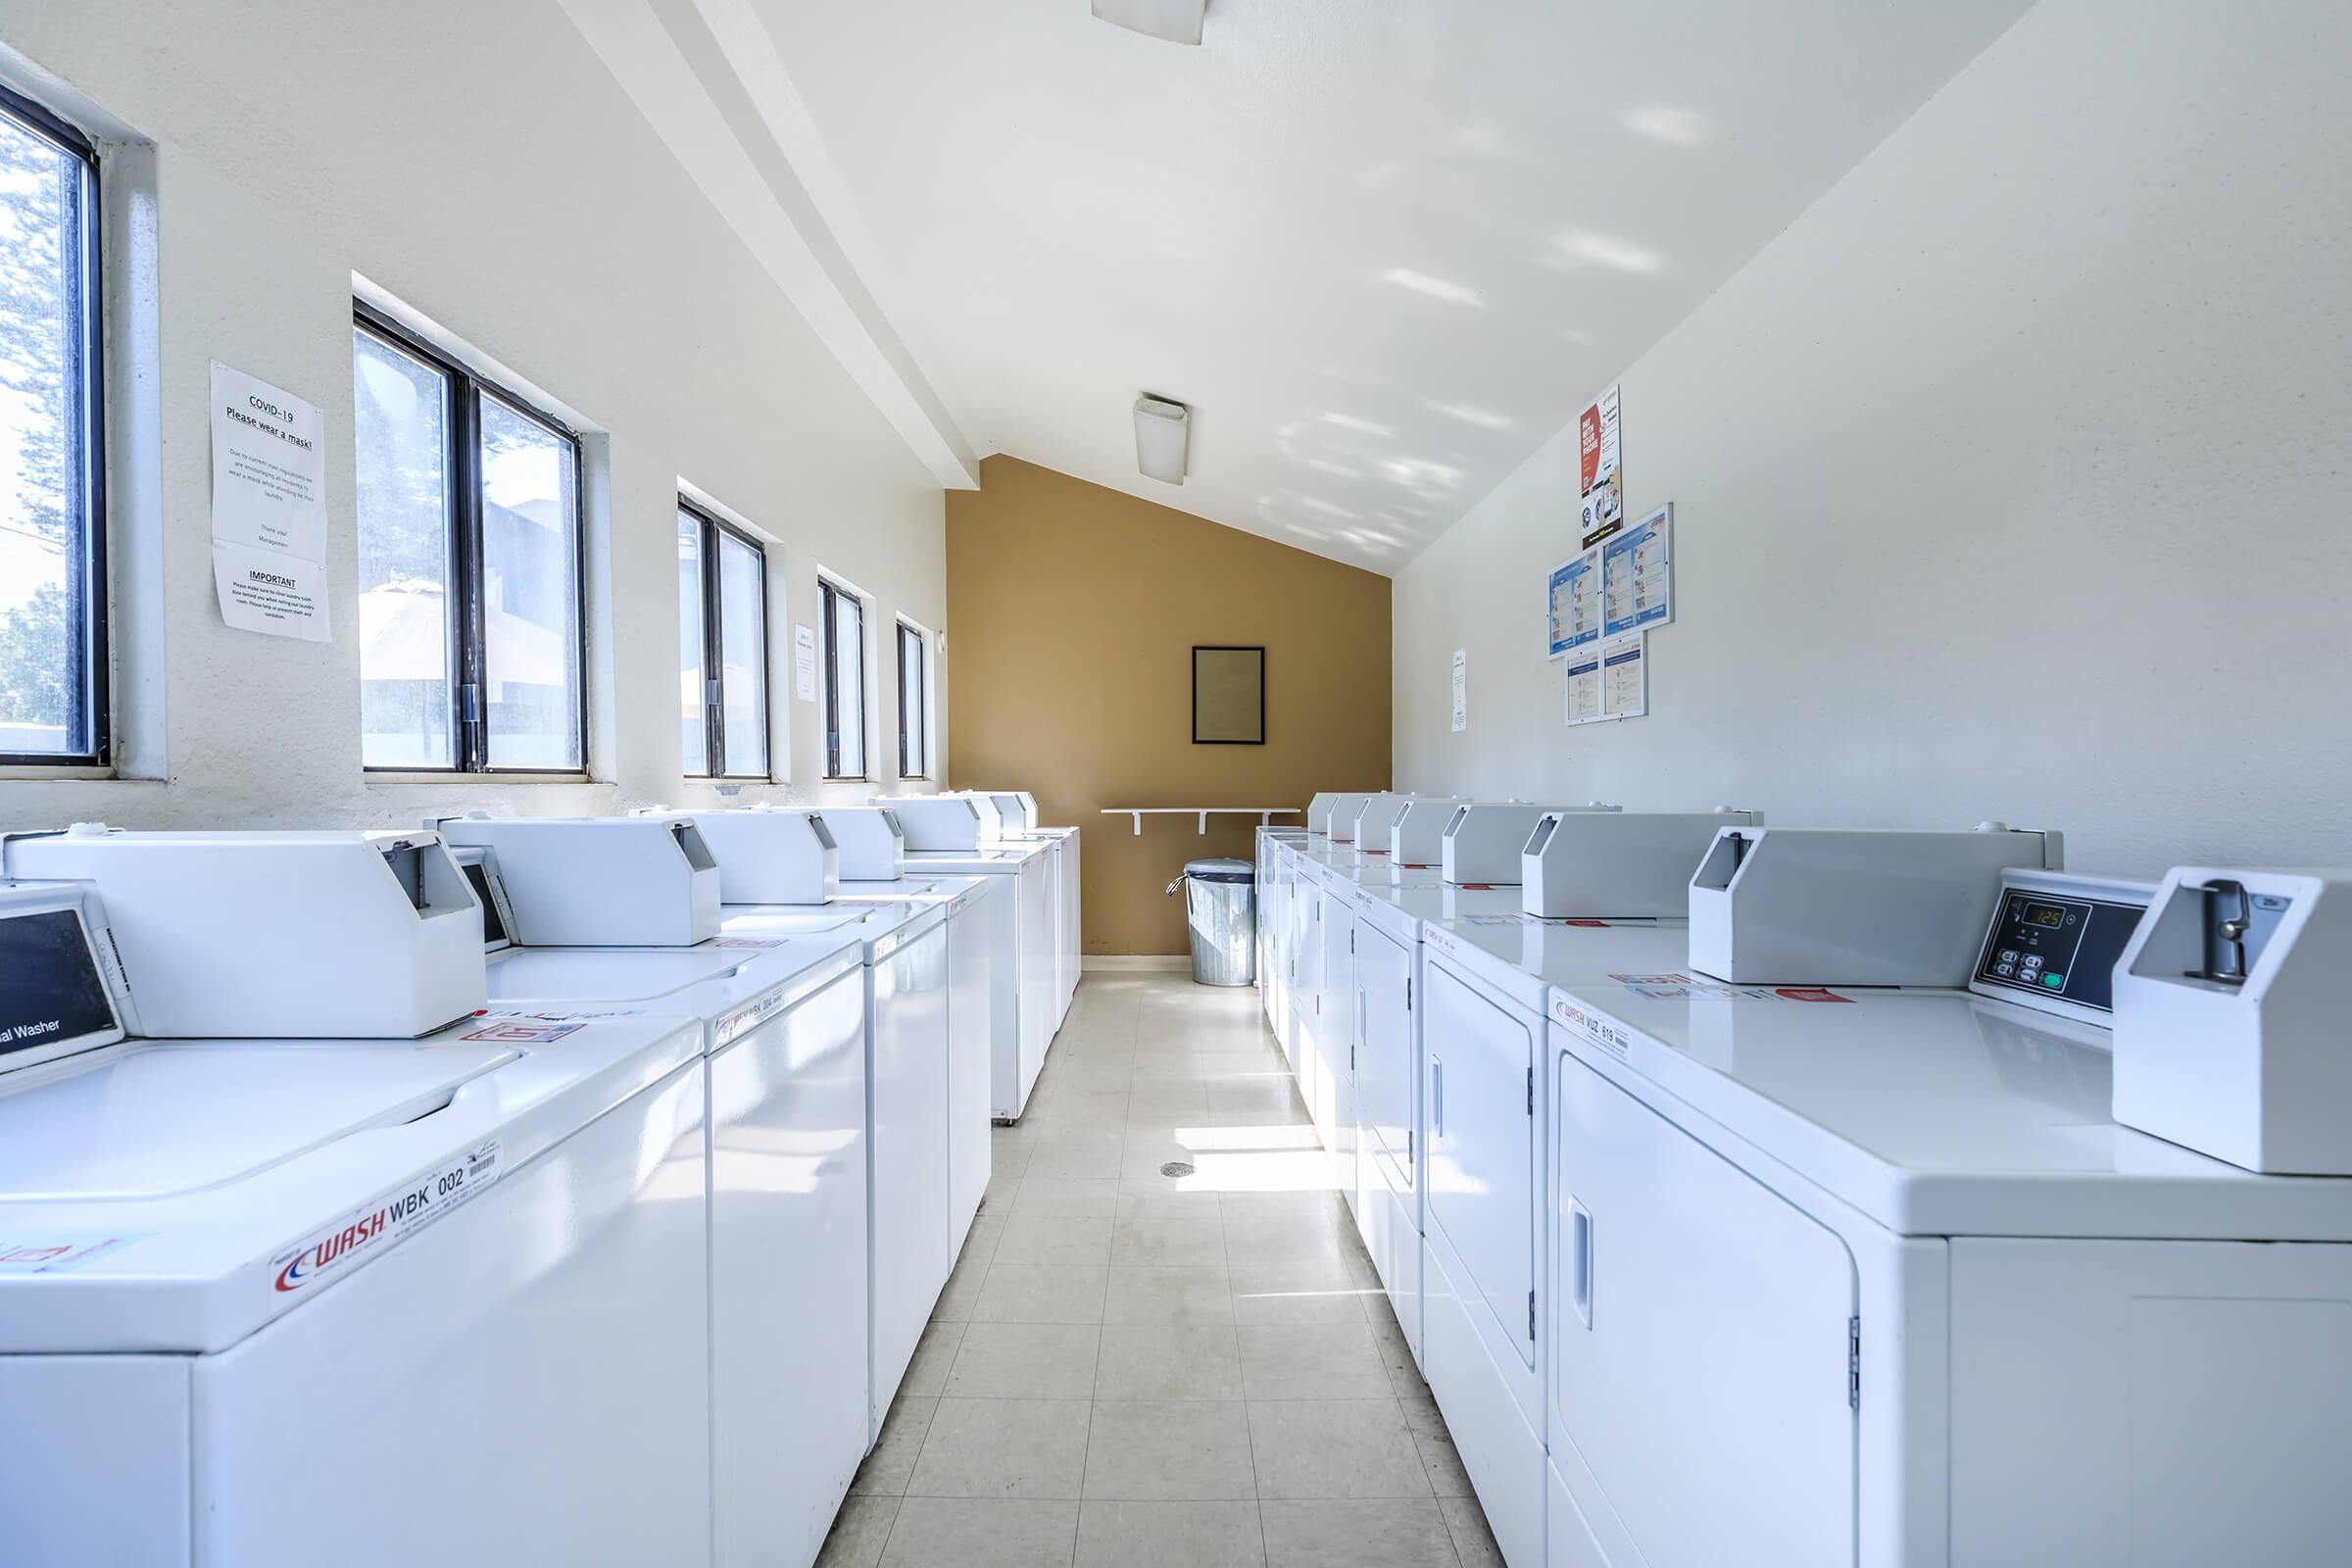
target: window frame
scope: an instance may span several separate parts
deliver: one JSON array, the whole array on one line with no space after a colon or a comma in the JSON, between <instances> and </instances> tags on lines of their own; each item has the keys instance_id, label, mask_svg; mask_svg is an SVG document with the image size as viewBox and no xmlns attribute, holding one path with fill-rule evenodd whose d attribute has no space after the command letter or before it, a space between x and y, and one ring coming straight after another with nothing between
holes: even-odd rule
<instances>
[{"instance_id":1,"label":"window frame","mask_svg":"<svg viewBox=\"0 0 2352 1568\"><path fill-rule=\"evenodd\" d=\"M907 780L929 780L933 777L932 641L930 632L901 615L896 622L898 634L896 652L898 693L899 777ZM909 732L907 721L909 692L906 677L906 651L908 638L913 640L920 654L914 699L921 715L919 738L922 756L915 760L919 765L910 769L908 750Z\"/></svg>"},{"instance_id":2,"label":"window frame","mask_svg":"<svg viewBox=\"0 0 2352 1568\"><path fill-rule=\"evenodd\" d=\"M869 736L870 689L865 685L867 607L862 595L821 572L818 577L820 601L820 656L823 663L824 779L829 782L870 782L872 761L866 742ZM860 771L854 773L841 772L838 607L845 601L857 607L859 640L858 666Z\"/></svg>"},{"instance_id":3,"label":"window frame","mask_svg":"<svg viewBox=\"0 0 2352 1568\"><path fill-rule=\"evenodd\" d=\"M111 769L114 761L113 669L110 640L111 580L108 569L107 441L104 363L106 307L102 164L95 140L39 101L0 84L0 111L81 165L81 177L67 217L60 252L71 249L77 264L66 269L63 311L77 325L80 396L72 399L66 422L67 462L77 499L77 549L68 550L68 596L77 602L81 620L79 647L69 651L82 664L75 701L86 707L86 745L71 752L0 752L0 769Z\"/></svg>"},{"instance_id":4,"label":"window frame","mask_svg":"<svg viewBox=\"0 0 2352 1568\"><path fill-rule=\"evenodd\" d=\"M356 298L353 303L353 326L448 377L451 392L447 462L450 494L448 550L453 580L447 600L456 616L457 678L449 682L455 760L451 765L409 763L362 766L366 772L382 775L579 779L588 777L591 752L588 642L586 456L582 434L566 420L436 346L387 313ZM570 446L573 465L573 602L577 611L575 720L580 738L580 763L575 767L514 767L490 765L486 685L485 583L482 475L480 471L481 399L491 397ZM469 705L480 716L466 717Z\"/></svg>"},{"instance_id":5,"label":"window frame","mask_svg":"<svg viewBox=\"0 0 2352 1568\"><path fill-rule=\"evenodd\" d=\"M760 538L682 493L676 500L680 515L693 517L702 530L698 567L702 610L703 705L705 744L702 771L688 764L682 776L715 782L772 780L775 749L766 675L772 673L770 628L773 617L768 586L766 546ZM719 553L721 535L729 536L752 551L759 564L761 598L759 659L763 674L760 722L768 767L757 772L728 771L725 757L723 584Z\"/></svg>"}]
</instances>

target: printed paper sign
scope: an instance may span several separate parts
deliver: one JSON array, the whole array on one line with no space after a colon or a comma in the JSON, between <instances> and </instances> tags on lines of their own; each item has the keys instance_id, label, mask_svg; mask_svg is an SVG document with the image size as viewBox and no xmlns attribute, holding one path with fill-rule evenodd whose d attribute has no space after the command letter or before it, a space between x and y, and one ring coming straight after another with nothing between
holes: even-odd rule
<instances>
[{"instance_id":1,"label":"printed paper sign","mask_svg":"<svg viewBox=\"0 0 2352 1568\"><path fill-rule=\"evenodd\" d=\"M1613 385L1579 417L1581 500L1580 546L1588 549L1618 531L1623 522L1622 476L1620 470L1620 424L1618 388Z\"/></svg>"},{"instance_id":2,"label":"printed paper sign","mask_svg":"<svg viewBox=\"0 0 2352 1568\"><path fill-rule=\"evenodd\" d=\"M800 701L813 703L816 699L816 639L814 629L806 625L795 625L795 667L796 695Z\"/></svg>"},{"instance_id":3,"label":"printed paper sign","mask_svg":"<svg viewBox=\"0 0 2352 1568\"><path fill-rule=\"evenodd\" d=\"M353 1266L473 1197L501 1175L500 1145L495 1139L450 1160L429 1168L275 1255L270 1263L267 1311L272 1315L291 1305L298 1294L346 1275Z\"/></svg>"},{"instance_id":4,"label":"printed paper sign","mask_svg":"<svg viewBox=\"0 0 2352 1568\"><path fill-rule=\"evenodd\" d=\"M317 642L330 638L323 570L325 557L324 454L321 416L316 405L217 362L211 364L212 518L217 590L224 622L234 628Z\"/></svg>"},{"instance_id":5,"label":"printed paper sign","mask_svg":"<svg viewBox=\"0 0 2352 1568\"><path fill-rule=\"evenodd\" d=\"M322 643L329 640L328 613L322 564L244 546L216 542L213 552L216 582L223 621L233 628Z\"/></svg>"},{"instance_id":6,"label":"printed paper sign","mask_svg":"<svg viewBox=\"0 0 2352 1568\"><path fill-rule=\"evenodd\" d=\"M125 1233L108 1236L46 1237L30 1240L0 1241L0 1276L19 1274L51 1274L71 1271L99 1256L142 1240L152 1233Z\"/></svg>"},{"instance_id":7,"label":"printed paper sign","mask_svg":"<svg viewBox=\"0 0 2352 1568\"><path fill-rule=\"evenodd\" d=\"M1451 715L1451 730L1457 733L1466 731L1466 651L1458 649L1453 653L1451 666L1452 707Z\"/></svg>"},{"instance_id":8,"label":"printed paper sign","mask_svg":"<svg viewBox=\"0 0 2352 1568\"><path fill-rule=\"evenodd\" d=\"M1671 503L1607 540L1602 549L1604 572L1602 634L1612 637L1668 623L1673 619L1671 581Z\"/></svg>"},{"instance_id":9,"label":"printed paper sign","mask_svg":"<svg viewBox=\"0 0 2352 1568\"><path fill-rule=\"evenodd\" d=\"M1601 716L1608 719L1641 716L1646 712L1646 660L1643 634L1638 632L1600 644L1601 678Z\"/></svg>"},{"instance_id":10,"label":"printed paper sign","mask_svg":"<svg viewBox=\"0 0 2352 1568\"><path fill-rule=\"evenodd\" d=\"M324 458L320 414L316 407L274 386L216 362L211 365L213 451L212 499L214 540L311 562L323 562L325 541Z\"/></svg>"},{"instance_id":11,"label":"printed paper sign","mask_svg":"<svg viewBox=\"0 0 2352 1568\"><path fill-rule=\"evenodd\" d=\"M1599 638L1601 634L1601 603L1602 560L1597 547L1553 567L1547 578L1547 657L1561 657Z\"/></svg>"},{"instance_id":12,"label":"printed paper sign","mask_svg":"<svg viewBox=\"0 0 2352 1568\"><path fill-rule=\"evenodd\" d=\"M1564 723L1574 725L1595 721L1601 717L1601 658L1596 644L1567 658L1564 667Z\"/></svg>"}]
</instances>

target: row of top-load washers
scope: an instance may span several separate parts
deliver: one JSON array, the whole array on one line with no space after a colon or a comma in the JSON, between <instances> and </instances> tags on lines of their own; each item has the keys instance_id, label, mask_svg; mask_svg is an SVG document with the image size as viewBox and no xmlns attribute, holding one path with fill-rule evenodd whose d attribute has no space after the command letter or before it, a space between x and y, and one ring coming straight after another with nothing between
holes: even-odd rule
<instances>
[{"instance_id":1,"label":"row of top-load washers","mask_svg":"<svg viewBox=\"0 0 2352 1568\"><path fill-rule=\"evenodd\" d=\"M1517 1565L2318 1563L2342 1560L2352 1502L2336 1472L2352 1436L2352 1055L2344 1050L2342 975L2352 955L2352 876L2177 867L2159 885L2064 873L2055 833L1768 830L1748 812L1652 813L1355 795L1317 797L1305 830L1264 828L1258 842L1262 999L1397 1317L1508 1561Z\"/></svg>"},{"instance_id":2,"label":"row of top-load washers","mask_svg":"<svg viewBox=\"0 0 2352 1568\"><path fill-rule=\"evenodd\" d=\"M901 1379L988 1183L992 1116L1016 1114L1074 986L1076 908L1061 892L1075 835L1040 837L972 799L942 796L845 810L751 809L570 819L451 817L419 832L128 833L92 824L0 839L0 1562L26 1564L811 1562Z\"/></svg>"}]
</instances>

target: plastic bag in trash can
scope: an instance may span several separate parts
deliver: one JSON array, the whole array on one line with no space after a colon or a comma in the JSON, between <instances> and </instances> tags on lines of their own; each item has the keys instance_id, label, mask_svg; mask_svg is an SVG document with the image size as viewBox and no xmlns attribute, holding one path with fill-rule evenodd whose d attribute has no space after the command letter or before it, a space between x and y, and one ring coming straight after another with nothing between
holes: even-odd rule
<instances>
[{"instance_id":1,"label":"plastic bag in trash can","mask_svg":"<svg viewBox=\"0 0 2352 1568\"><path fill-rule=\"evenodd\" d=\"M1254 869L1249 860L1219 858L1188 861L1182 874L1165 890L1172 896L1180 886L1187 890L1187 910L1195 982L1219 986L1247 986L1254 983Z\"/></svg>"}]
</instances>

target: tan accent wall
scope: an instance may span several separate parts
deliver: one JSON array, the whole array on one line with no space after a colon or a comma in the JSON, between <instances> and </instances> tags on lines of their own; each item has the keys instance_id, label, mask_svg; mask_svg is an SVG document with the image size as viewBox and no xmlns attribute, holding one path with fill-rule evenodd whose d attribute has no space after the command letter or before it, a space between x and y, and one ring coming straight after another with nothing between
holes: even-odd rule
<instances>
[{"instance_id":1,"label":"tan accent wall","mask_svg":"<svg viewBox=\"0 0 2352 1568\"><path fill-rule=\"evenodd\" d=\"M1187 858L1251 855L1255 818L1213 818L1204 838L1193 818L1146 818L1142 837L1101 809L1118 806L1303 806L1316 790L1386 788L1391 768L1391 582L1385 577L1004 456L984 461L981 491L947 493L949 760L951 787L1033 790L1045 822L1082 827L1086 954L1175 954L1187 950L1181 899L1162 895ZM1191 650L1196 644L1266 647L1266 744L1192 745Z\"/></svg>"}]
</instances>

